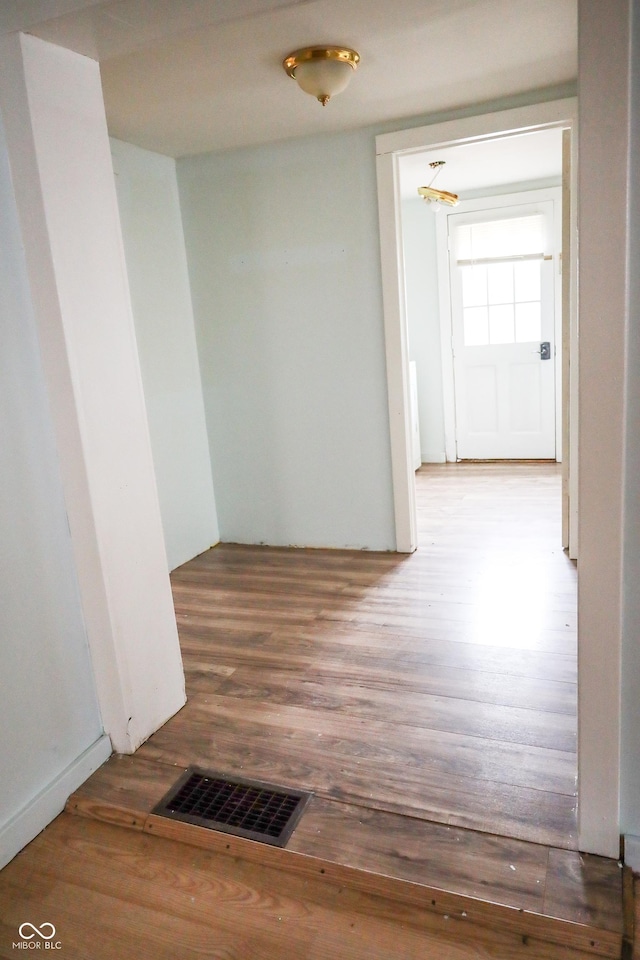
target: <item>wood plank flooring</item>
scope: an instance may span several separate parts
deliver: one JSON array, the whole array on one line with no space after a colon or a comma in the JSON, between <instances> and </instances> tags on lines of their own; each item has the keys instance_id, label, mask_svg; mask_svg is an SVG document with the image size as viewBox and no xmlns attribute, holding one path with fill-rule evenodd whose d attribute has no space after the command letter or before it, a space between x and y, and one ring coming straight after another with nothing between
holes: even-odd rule
<instances>
[{"instance_id":1,"label":"wood plank flooring","mask_svg":"<svg viewBox=\"0 0 640 960\"><path fill-rule=\"evenodd\" d=\"M619 957L624 928L622 905L622 872L615 861L449 826L366 807L314 797L284 850L158 817L151 812L155 804L173 784L182 770L169 764L136 756L114 756L68 800L67 810L83 817L182 842L307 878L322 880L446 917L468 920L479 927L517 932L523 937L575 948L600 956Z\"/></svg>"},{"instance_id":2,"label":"wood plank flooring","mask_svg":"<svg viewBox=\"0 0 640 960\"><path fill-rule=\"evenodd\" d=\"M172 580L189 696L188 704L131 757L114 757L70 798L65 815L0 875L0 957L9 929L39 898L68 918L75 940L67 956L118 956L325 957L550 958L619 955L623 938L622 873L615 862L576 853L576 698L575 569L560 549L560 476L555 464L466 464L422 468L417 475L420 549L413 555L221 545L173 572ZM189 764L312 790L315 796L284 851L154 817L150 810ZM91 933L86 915L115 916L111 937L102 918Z\"/></svg>"},{"instance_id":3,"label":"wood plank flooring","mask_svg":"<svg viewBox=\"0 0 640 960\"><path fill-rule=\"evenodd\" d=\"M183 766L194 763L310 789L320 797L570 849L576 845L576 572L560 547L560 475L556 464L464 464L422 468L417 475L420 547L413 556L347 551L299 550L221 545L173 572L172 581L189 693L189 705L140 749L140 757Z\"/></svg>"},{"instance_id":4,"label":"wood plank flooring","mask_svg":"<svg viewBox=\"0 0 640 960\"><path fill-rule=\"evenodd\" d=\"M0 873L0 958L16 957L21 923L54 924L56 955L65 960L121 960L132 956L141 960L194 960L205 957L221 960L382 960L508 960L586 960L594 954L513 932L509 927L476 925L464 912L444 914L308 876L303 876L165 839L63 814Z\"/></svg>"}]
</instances>

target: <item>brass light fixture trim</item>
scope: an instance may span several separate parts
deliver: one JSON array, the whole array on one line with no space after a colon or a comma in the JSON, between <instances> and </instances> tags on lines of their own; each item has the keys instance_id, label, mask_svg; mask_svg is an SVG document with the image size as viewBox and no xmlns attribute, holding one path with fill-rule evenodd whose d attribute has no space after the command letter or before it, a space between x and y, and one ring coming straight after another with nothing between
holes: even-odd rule
<instances>
[{"instance_id":1,"label":"brass light fixture trim","mask_svg":"<svg viewBox=\"0 0 640 960\"><path fill-rule=\"evenodd\" d=\"M316 45L299 49L288 55L283 61L283 66L287 74L294 79L300 81L296 74L297 67L314 63L319 65L323 62L333 62L349 66L352 70L356 69L360 60L360 55L354 50L346 47L322 45ZM314 94L321 104L325 106L332 93L321 90ZM345 83L335 92L340 92Z\"/></svg>"},{"instance_id":2,"label":"brass light fixture trim","mask_svg":"<svg viewBox=\"0 0 640 960\"><path fill-rule=\"evenodd\" d=\"M431 200L440 202L452 206L459 204L459 198L456 194L431 187L418 187L418 193L426 200Z\"/></svg>"},{"instance_id":3,"label":"brass light fixture trim","mask_svg":"<svg viewBox=\"0 0 640 960\"><path fill-rule=\"evenodd\" d=\"M445 161L431 161L428 166L435 172L428 186L423 186L418 188L418 193L428 202L433 202L455 207L459 202L459 197L457 194L435 188L432 185L437 176L446 163Z\"/></svg>"}]
</instances>

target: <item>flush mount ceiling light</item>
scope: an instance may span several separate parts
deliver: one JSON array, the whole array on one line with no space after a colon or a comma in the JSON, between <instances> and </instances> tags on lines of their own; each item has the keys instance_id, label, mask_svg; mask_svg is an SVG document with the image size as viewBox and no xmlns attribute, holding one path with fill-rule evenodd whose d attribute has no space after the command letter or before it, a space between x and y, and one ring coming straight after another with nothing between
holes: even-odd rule
<instances>
[{"instance_id":1,"label":"flush mount ceiling light","mask_svg":"<svg viewBox=\"0 0 640 960\"><path fill-rule=\"evenodd\" d=\"M433 183L445 164L445 161L433 161L428 164L434 172L433 176L428 186L423 186L418 188L418 193L430 206L433 212L438 212L443 205L455 207L459 202L459 195L446 191L437 189L433 187Z\"/></svg>"},{"instance_id":2,"label":"flush mount ceiling light","mask_svg":"<svg viewBox=\"0 0 640 960\"><path fill-rule=\"evenodd\" d=\"M314 96L324 107L331 97L345 90L360 59L359 53L351 49L334 46L311 46L294 51L283 60L283 67L289 76L295 79L302 90Z\"/></svg>"}]
</instances>

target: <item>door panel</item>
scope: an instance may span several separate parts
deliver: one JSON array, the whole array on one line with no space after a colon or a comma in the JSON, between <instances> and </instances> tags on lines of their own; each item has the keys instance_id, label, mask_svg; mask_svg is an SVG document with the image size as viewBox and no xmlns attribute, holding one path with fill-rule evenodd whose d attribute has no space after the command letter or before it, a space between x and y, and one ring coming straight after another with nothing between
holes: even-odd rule
<instances>
[{"instance_id":1,"label":"door panel","mask_svg":"<svg viewBox=\"0 0 640 960\"><path fill-rule=\"evenodd\" d=\"M459 459L556 459L553 260L545 251L551 248L553 206L552 202L502 208L494 213L449 215L451 296L456 418L457 455Z\"/></svg>"},{"instance_id":2,"label":"door panel","mask_svg":"<svg viewBox=\"0 0 640 960\"><path fill-rule=\"evenodd\" d=\"M466 385L465 405L467 416L467 429L469 433L474 435L493 434L498 430L498 379L495 365L485 365L477 364L469 367Z\"/></svg>"}]
</instances>

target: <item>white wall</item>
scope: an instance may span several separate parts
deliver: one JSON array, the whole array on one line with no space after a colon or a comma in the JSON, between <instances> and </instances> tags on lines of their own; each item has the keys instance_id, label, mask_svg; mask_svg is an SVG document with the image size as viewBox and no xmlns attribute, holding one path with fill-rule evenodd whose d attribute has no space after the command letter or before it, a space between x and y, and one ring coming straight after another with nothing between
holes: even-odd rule
<instances>
[{"instance_id":1,"label":"white wall","mask_svg":"<svg viewBox=\"0 0 640 960\"><path fill-rule=\"evenodd\" d=\"M0 726L0 867L62 807L65 797L59 796L51 811L34 810L66 775L101 736L102 730L83 619L52 426L45 387L6 152L4 129L0 116L0 388ZM106 755L81 770L69 785L70 793Z\"/></svg>"},{"instance_id":2,"label":"white wall","mask_svg":"<svg viewBox=\"0 0 640 960\"><path fill-rule=\"evenodd\" d=\"M422 462L445 462L444 426L438 273L436 239L436 218L420 198L403 198L401 209L403 245L405 269L405 289L410 359L416 362Z\"/></svg>"},{"instance_id":3,"label":"white wall","mask_svg":"<svg viewBox=\"0 0 640 960\"><path fill-rule=\"evenodd\" d=\"M111 144L136 332L169 570L205 551L219 539L206 426L174 160L113 139Z\"/></svg>"},{"instance_id":4,"label":"white wall","mask_svg":"<svg viewBox=\"0 0 640 960\"><path fill-rule=\"evenodd\" d=\"M225 541L384 549L395 547L380 278L373 134L368 130L179 160L177 165L221 537Z\"/></svg>"}]
</instances>

